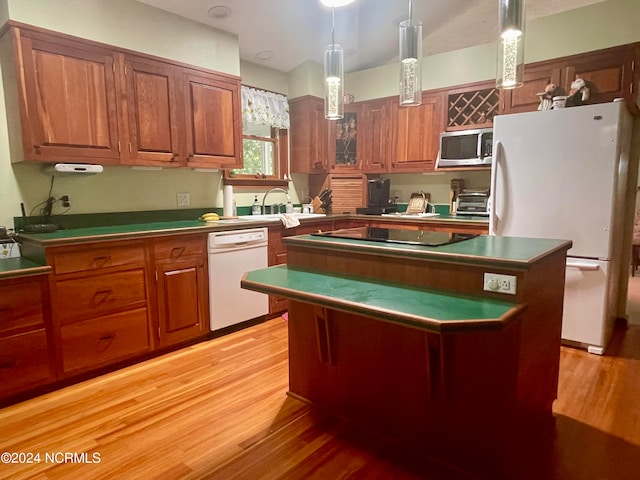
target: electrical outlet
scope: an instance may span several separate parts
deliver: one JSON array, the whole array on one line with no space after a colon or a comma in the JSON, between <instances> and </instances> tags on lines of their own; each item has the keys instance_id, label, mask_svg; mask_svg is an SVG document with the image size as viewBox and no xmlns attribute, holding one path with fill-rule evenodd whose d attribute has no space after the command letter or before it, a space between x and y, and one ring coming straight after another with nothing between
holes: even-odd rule
<instances>
[{"instance_id":1,"label":"electrical outlet","mask_svg":"<svg viewBox=\"0 0 640 480\"><path fill-rule=\"evenodd\" d=\"M70 208L70 199L69 195L63 195L58 199L62 202L62 206L65 208Z\"/></svg>"},{"instance_id":2,"label":"electrical outlet","mask_svg":"<svg viewBox=\"0 0 640 480\"><path fill-rule=\"evenodd\" d=\"M516 295L516 288L517 284L515 276L491 273L484 272L484 283L483 290L486 291Z\"/></svg>"},{"instance_id":3,"label":"electrical outlet","mask_svg":"<svg viewBox=\"0 0 640 480\"><path fill-rule=\"evenodd\" d=\"M182 207L189 206L190 204L190 193L184 192L180 193L176 194L177 201L177 205L178 207Z\"/></svg>"}]
</instances>

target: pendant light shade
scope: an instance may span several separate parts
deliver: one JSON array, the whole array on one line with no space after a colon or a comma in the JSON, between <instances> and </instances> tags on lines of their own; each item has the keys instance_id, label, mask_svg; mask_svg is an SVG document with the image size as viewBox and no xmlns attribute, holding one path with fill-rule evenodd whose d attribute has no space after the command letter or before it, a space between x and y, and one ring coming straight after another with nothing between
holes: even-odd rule
<instances>
[{"instance_id":1,"label":"pendant light shade","mask_svg":"<svg viewBox=\"0 0 640 480\"><path fill-rule=\"evenodd\" d=\"M422 53L422 22L412 18L412 1L409 0L409 19L400 23L399 30L400 83L400 91L399 102L401 106L416 106L421 105L422 101L421 63Z\"/></svg>"},{"instance_id":2,"label":"pendant light shade","mask_svg":"<svg viewBox=\"0 0 640 480\"><path fill-rule=\"evenodd\" d=\"M325 99L325 118L330 120L343 119L343 87L344 83L343 74L343 50L341 46L337 44L328 45L324 53L324 69L325 83L324 87Z\"/></svg>"},{"instance_id":3,"label":"pendant light shade","mask_svg":"<svg viewBox=\"0 0 640 480\"><path fill-rule=\"evenodd\" d=\"M332 6L332 44L328 45L324 53L324 92L325 118L331 120L343 119L343 111L344 106L343 91L344 82L343 73L343 50L341 46L335 43L335 24L334 9Z\"/></svg>"},{"instance_id":4,"label":"pendant light shade","mask_svg":"<svg viewBox=\"0 0 640 480\"><path fill-rule=\"evenodd\" d=\"M524 62L525 5L525 0L499 0L499 29L500 35L498 43L498 52L496 82L497 88L506 89L510 89L519 87L523 85Z\"/></svg>"}]
</instances>

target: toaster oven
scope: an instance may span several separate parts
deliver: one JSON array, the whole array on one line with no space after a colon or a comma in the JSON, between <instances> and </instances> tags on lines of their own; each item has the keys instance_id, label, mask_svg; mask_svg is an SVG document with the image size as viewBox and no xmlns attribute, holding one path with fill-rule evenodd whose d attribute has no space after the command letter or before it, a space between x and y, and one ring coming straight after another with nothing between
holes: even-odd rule
<instances>
[{"instance_id":1,"label":"toaster oven","mask_svg":"<svg viewBox=\"0 0 640 480\"><path fill-rule=\"evenodd\" d=\"M456 215L468 215L489 216L489 194L486 192L464 192L458 194L456 206Z\"/></svg>"}]
</instances>

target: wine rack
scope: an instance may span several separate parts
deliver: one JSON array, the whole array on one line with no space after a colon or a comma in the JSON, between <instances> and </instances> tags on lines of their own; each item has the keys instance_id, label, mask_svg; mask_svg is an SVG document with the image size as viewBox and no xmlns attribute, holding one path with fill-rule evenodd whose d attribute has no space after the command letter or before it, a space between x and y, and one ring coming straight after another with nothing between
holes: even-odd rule
<instances>
[{"instance_id":1,"label":"wine rack","mask_svg":"<svg viewBox=\"0 0 640 480\"><path fill-rule=\"evenodd\" d=\"M459 130L471 128L479 128L491 126L493 118L498 112L499 102L499 91L495 88L480 89L448 93L447 130Z\"/></svg>"}]
</instances>

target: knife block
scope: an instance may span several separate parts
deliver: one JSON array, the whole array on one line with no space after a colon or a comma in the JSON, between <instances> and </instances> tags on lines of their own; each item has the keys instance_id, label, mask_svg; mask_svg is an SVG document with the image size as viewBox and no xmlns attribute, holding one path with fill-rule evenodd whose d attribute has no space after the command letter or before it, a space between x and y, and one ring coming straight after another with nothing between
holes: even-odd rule
<instances>
[{"instance_id":1,"label":"knife block","mask_svg":"<svg viewBox=\"0 0 640 480\"><path fill-rule=\"evenodd\" d=\"M313 213L324 213L324 214L328 213L325 209L321 207L322 203L320 199L316 196L312 201L313 209Z\"/></svg>"}]
</instances>

